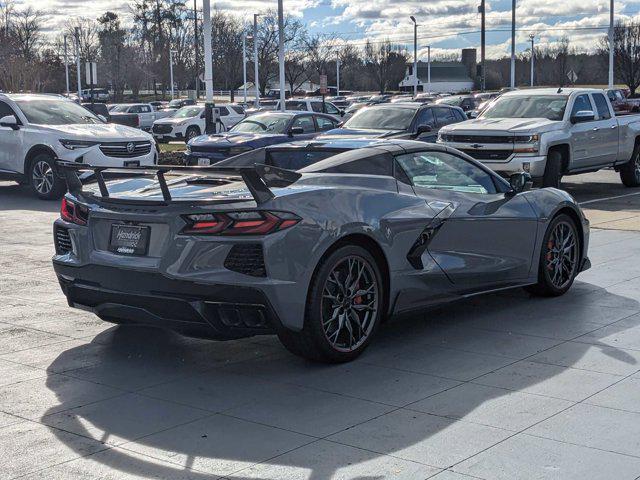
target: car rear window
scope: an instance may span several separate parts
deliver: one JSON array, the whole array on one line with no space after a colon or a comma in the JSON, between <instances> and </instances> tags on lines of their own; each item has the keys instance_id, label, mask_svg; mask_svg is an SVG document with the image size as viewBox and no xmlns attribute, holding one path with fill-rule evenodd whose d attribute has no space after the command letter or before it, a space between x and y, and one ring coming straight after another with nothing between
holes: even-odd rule
<instances>
[{"instance_id":1,"label":"car rear window","mask_svg":"<svg viewBox=\"0 0 640 480\"><path fill-rule=\"evenodd\" d=\"M280 168L295 170L303 168L340 153L343 151L337 150L301 150L294 150L268 151L266 157L266 164Z\"/></svg>"}]
</instances>

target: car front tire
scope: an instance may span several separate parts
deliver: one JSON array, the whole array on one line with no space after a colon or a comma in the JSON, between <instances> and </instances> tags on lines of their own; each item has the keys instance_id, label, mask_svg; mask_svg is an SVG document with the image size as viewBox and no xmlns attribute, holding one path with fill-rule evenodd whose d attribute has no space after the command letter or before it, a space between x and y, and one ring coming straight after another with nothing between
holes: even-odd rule
<instances>
[{"instance_id":1,"label":"car front tire","mask_svg":"<svg viewBox=\"0 0 640 480\"><path fill-rule=\"evenodd\" d=\"M572 285L580 269L581 253L581 239L574 219L565 214L560 214L551 221L544 236L539 258L538 283L524 288L530 293L540 296L560 296L567 292Z\"/></svg>"},{"instance_id":2,"label":"car front tire","mask_svg":"<svg viewBox=\"0 0 640 480\"><path fill-rule=\"evenodd\" d=\"M312 278L309 291L303 329L299 333L284 328L278 334L281 341L288 350L297 355L313 361L328 363L339 363L351 361L356 358L366 349L375 333L384 313L384 286L379 268L373 256L366 249L353 245L346 245L337 249L320 262Z\"/></svg>"},{"instance_id":3,"label":"car front tire","mask_svg":"<svg viewBox=\"0 0 640 480\"><path fill-rule=\"evenodd\" d=\"M189 126L191 127L188 127L185 133L185 143L187 143L192 139L200 135L201 133L199 128L194 126Z\"/></svg>"},{"instance_id":4,"label":"car front tire","mask_svg":"<svg viewBox=\"0 0 640 480\"><path fill-rule=\"evenodd\" d=\"M552 151L548 154L544 174L542 181L542 187L548 187L559 188L561 187L562 171L562 154L558 151Z\"/></svg>"},{"instance_id":5,"label":"car front tire","mask_svg":"<svg viewBox=\"0 0 640 480\"><path fill-rule=\"evenodd\" d=\"M40 153L34 157L29 164L28 173L28 179L33 193L39 198L43 200L53 200L60 199L64 194L66 190L66 185L63 179L57 174L54 159L50 154L44 153Z\"/></svg>"}]
</instances>

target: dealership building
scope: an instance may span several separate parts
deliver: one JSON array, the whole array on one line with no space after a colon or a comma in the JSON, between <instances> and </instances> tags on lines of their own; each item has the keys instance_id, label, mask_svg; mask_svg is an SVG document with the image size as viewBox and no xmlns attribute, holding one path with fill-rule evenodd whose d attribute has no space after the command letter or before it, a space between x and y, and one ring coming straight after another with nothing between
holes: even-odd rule
<instances>
[{"instance_id":1,"label":"dealership building","mask_svg":"<svg viewBox=\"0 0 640 480\"><path fill-rule=\"evenodd\" d=\"M476 71L476 49L462 49L461 61L431 61L431 92L453 93L470 91L474 88L475 82L474 80ZM428 83L428 63L424 61L419 61L417 71L417 80L418 90L425 92L429 90ZM416 77L414 74L414 66L412 62L407 67L405 78L400 82L399 86L401 90L412 91L416 81Z\"/></svg>"}]
</instances>

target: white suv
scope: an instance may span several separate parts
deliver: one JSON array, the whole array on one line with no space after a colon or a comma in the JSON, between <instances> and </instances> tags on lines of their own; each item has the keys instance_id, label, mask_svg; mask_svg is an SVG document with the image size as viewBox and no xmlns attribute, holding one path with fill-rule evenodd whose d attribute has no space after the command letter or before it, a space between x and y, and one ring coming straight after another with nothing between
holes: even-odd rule
<instances>
[{"instance_id":1,"label":"white suv","mask_svg":"<svg viewBox=\"0 0 640 480\"><path fill-rule=\"evenodd\" d=\"M152 132L155 138L162 143L174 140L183 140L187 142L205 132L205 124L204 105L192 105L179 108L172 117L157 120L153 123ZM216 105L219 111L220 116L220 120L226 131L245 118L245 112L243 106L228 104Z\"/></svg>"},{"instance_id":2,"label":"white suv","mask_svg":"<svg viewBox=\"0 0 640 480\"><path fill-rule=\"evenodd\" d=\"M153 136L140 130L116 124L108 124L87 109L61 96L39 94L0 94L0 179L17 181L22 184L30 185L34 193L42 199L53 199L61 197L65 190L64 180L59 176L55 163L57 159L95 166L119 167L153 165L157 163L157 153Z\"/></svg>"}]
</instances>

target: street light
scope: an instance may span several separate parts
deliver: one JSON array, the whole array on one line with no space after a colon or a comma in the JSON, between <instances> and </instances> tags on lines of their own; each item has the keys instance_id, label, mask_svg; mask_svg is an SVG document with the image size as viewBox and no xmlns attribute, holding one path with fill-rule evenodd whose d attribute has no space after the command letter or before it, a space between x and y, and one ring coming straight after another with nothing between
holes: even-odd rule
<instances>
[{"instance_id":1,"label":"street light","mask_svg":"<svg viewBox=\"0 0 640 480\"><path fill-rule=\"evenodd\" d=\"M428 93L431 93L431 47L429 44L427 47L427 75Z\"/></svg>"},{"instance_id":2,"label":"street light","mask_svg":"<svg viewBox=\"0 0 640 480\"><path fill-rule=\"evenodd\" d=\"M243 31L242 37L243 55L243 85L244 105L247 105L247 70L246 59L247 61L246 52L246 42L247 38L252 40L252 36L247 37L245 32Z\"/></svg>"},{"instance_id":3,"label":"street light","mask_svg":"<svg viewBox=\"0 0 640 480\"><path fill-rule=\"evenodd\" d=\"M280 104L280 110L284 112L286 103L285 80L284 55L284 23L283 0L278 0L278 52L279 74Z\"/></svg>"},{"instance_id":4,"label":"street light","mask_svg":"<svg viewBox=\"0 0 640 480\"><path fill-rule=\"evenodd\" d=\"M64 57L65 67L66 89L66 93L68 97L70 93L69 78L69 67L68 62L67 41L67 35L65 34L63 38L64 38Z\"/></svg>"},{"instance_id":5,"label":"street light","mask_svg":"<svg viewBox=\"0 0 640 480\"><path fill-rule=\"evenodd\" d=\"M340 52L336 52L336 95L340 97Z\"/></svg>"},{"instance_id":6,"label":"street light","mask_svg":"<svg viewBox=\"0 0 640 480\"><path fill-rule=\"evenodd\" d=\"M74 35L75 47L76 59L77 77L77 81L78 101L82 103L81 71L80 46L80 39L79 41L80 32L79 27L74 27Z\"/></svg>"},{"instance_id":7,"label":"street light","mask_svg":"<svg viewBox=\"0 0 640 480\"><path fill-rule=\"evenodd\" d=\"M173 67L173 54L176 52L170 48L169 53L170 73L170 79L171 97L172 101L174 98L174 88Z\"/></svg>"},{"instance_id":8,"label":"street light","mask_svg":"<svg viewBox=\"0 0 640 480\"><path fill-rule=\"evenodd\" d=\"M418 24L414 16L409 16L414 25L414 64L413 71L415 79L414 84L414 88L413 97L417 96L418 78L417 42L417 28Z\"/></svg>"},{"instance_id":9,"label":"street light","mask_svg":"<svg viewBox=\"0 0 640 480\"><path fill-rule=\"evenodd\" d=\"M511 37L511 55L510 78L510 86L513 90L515 87L515 47L516 49L515 40L516 42L515 35L516 11L516 0L512 0L512 14Z\"/></svg>"},{"instance_id":10,"label":"street light","mask_svg":"<svg viewBox=\"0 0 640 480\"><path fill-rule=\"evenodd\" d=\"M258 59L258 45L257 24L257 20L260 14L254 14L253 32L254 54L254 75L255 97L255 107L259 109L259 82Z\"/></svg>"},{"instance_id":11,"label":"street light","mask_svg":"<svg viewBox=\"0 0 640 480\"><path fill-rule=\"evenodd\" d=\"M608 36L609 50L609 60L608 83L608 87L613 89L614 79L614 0L610 0L610 20Z\"/></svg>"},{"instance_id":12,"label":"street light","mask_svg":"<svg viewBox=\"0 0 640 480\"><path fill-rule=\"evenodd\" d=\"M534 85L534 59L535 55L534 50L534 44L535 34L531 33L529 36L531 43L531 53L530 66L531 70L530 75L530 86L533 87Z\"/></svg>"}]
</instances>

